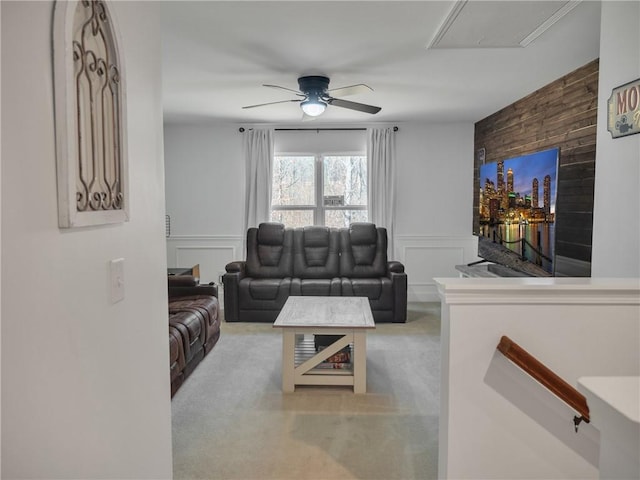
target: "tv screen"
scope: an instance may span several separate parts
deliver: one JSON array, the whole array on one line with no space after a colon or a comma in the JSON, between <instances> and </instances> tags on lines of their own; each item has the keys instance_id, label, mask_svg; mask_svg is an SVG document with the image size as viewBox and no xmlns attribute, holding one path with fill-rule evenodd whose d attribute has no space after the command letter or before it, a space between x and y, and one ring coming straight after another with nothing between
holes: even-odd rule
<instances>
[{"instance_id":1,"label":"tv screen","mask_svg":"<svg viewBox=\"0 0 640 480\"><path fill-rule=\"evenodd\" d=\"M536 266L549 274L553 274L553 267L555 232L555 213L559 148L554 148L543 151L486 164L480 166L478 207L479 223L478 235L510 251L513 257ZM494 259L483 257L490 261L506 264L509 257L508 253L500 257L501 261ZM485 239L483 247L478 254L491 255L486 251L487 243Z\"/></svg>"}]
</instances>

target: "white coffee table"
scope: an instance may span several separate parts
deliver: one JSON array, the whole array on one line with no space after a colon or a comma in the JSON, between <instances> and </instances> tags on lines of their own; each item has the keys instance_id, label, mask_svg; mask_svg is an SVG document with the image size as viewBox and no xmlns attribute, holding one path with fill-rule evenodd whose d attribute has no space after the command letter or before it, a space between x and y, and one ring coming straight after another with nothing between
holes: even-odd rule
<instances>
[{"instance_id":1,"label":"white coffee table","mask_svg":"<svg viewBox=\"0 0 640 480\"><path fill-rule=\"evenodd\" d=\"M364 297L340 297L290 296L277 318L273 326L283 330L282 387L284 392L293 392L296 385L334 385L353 386L354 393L366 393L366 331L375 327L368 299ZM343 349L351 344L351 362L343 368L323 368L325 359ZM316 354L314 346L314 337L318 335L345 335Z\"/></svg>"}]
</instances>

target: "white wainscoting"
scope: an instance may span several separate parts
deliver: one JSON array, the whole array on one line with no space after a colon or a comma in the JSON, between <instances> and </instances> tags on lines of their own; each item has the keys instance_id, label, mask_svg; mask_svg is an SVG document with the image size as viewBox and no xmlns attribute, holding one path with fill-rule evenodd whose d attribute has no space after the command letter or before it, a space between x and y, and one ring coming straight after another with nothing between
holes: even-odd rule
<instances>
[{"instance_id":1,"label":"white wainscoting","mask_svg":"<svg viewBox=\"0 0 640 480\"><path fill-rule=\"evenodd\" d=\"M167 238L167 263L169 268L176 267L190 267L196 264L200 264L200 273L201 283L215 282L219 284L220 277L225 271L225 264L234 261L244 259L243 246L243 237L223 235L218 236L198 235L185 235L183 236L175 236Z\"/></svg>"},{"instance_id":2,"label":"white wainscoting","mask_svg":"<svg viewBox=\"0 0 640 480\"><path fill-rule=\"evenodd\" d=\"M437 277L459 277L459 272L455 270L456 265L469 263L478 260L477 253L477 237L470 235L448 236L410 235L395 235L395 242L396 257L391 260L397 260L404 264L408 279L408 301L439 301L437 286L433 279Z\"/></svg>"},{"instance_id":3,"label":"white wainscoting","mask_svg":"<svg viewBox=\"0 0 640 480\"><path fill-rule=\"evenodd\" d=\"M470 235L464 236L396 235L395 240L396 255L389 258L404 263L408 278L408 301L440 301L433 277L459 277L459 272L455 270L455 265L470 263L477 260L477 237ZM167 238L167 267L189 267L199 263L202 283L214 282L219 283L219 276L224 273L226 264L232 261L244 259L243 237L224 235L184 235Z\"/></svg>"}]
</instances>

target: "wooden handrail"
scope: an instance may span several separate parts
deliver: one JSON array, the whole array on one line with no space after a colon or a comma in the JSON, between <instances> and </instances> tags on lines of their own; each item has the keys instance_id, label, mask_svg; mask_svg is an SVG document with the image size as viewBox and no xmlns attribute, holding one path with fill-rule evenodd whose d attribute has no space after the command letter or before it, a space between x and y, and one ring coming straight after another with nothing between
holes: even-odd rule
<instances>
[{"instance_id":1,"label":"wooden handrail","mask_svg":"<svg viewBox=\"0 0 640 480\"><path fill-rule=\"evenodd\" d=\"M578 424L582 421L589 423L590 419L589 412L589 408L585 397L572 386L565 381L512 340L503 335L497 347L500 352L566 403L582 417L575 417L574 422L576 426L576 432Z\"/></svg>"}]
</instances>

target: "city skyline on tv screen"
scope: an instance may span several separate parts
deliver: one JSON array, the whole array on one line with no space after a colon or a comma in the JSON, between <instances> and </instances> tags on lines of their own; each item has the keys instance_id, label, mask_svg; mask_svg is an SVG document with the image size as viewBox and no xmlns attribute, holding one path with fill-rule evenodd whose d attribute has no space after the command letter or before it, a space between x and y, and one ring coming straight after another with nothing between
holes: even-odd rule
<instances>
[{"instance_id":1,"label":"city skyline on tv screen","mask_svg":"<svg viewBox=\"0 0 640 480\"><path fill-rule=\"evenodd\" d=\"M525 202L525 198L531 201L536 197L533 191L534 178L538 180L538 205L532 205L533 208L543 208L545 177L549 176L549 193L550 207L548 213L555 215L557 180L558 147L543 151L503 160L503 184L507 194L511 191L520 202ZM481 166L479 179L481 195L494 188L497 194L499 184L498 173L498 166L500 162L493 162ZM513 190L506 188L509 172L511 171ZM487 190L487 179L490 183Z\"/></svg>"}]
</instances>

